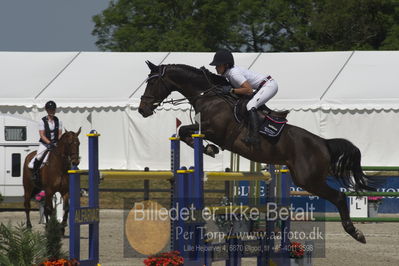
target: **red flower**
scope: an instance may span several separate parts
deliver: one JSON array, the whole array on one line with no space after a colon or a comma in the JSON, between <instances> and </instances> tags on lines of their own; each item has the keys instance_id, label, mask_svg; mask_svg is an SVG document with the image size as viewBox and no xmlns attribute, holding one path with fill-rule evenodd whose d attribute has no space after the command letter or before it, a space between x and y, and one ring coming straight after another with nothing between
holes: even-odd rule
<instances>
[{"instance_id":1,"label":"red flower","mask_svg":"<svg viewBox=\"0 0 399 266\"><path fill-rule=\"evenodd\" d=\"M301 243L295 242L291 242L291 244L289 246L290 258L302 258L304 255L305 250L303 245Z\"/></svg>"},{"instance_id":2,"label":"red flower","mask_svg":"<svg viewBox=\"0 0 399 266\"><path fill-rule=\"evenodd\" d=\"M147 266L166 266L183 265L184 261L184 260L180 255L179 257L180 253L177 251L171 251L171 252L156 254L158 255L150 256L144 260L144 264Z\"/></svg>"},{"instance_id":3,"label":"red flower","mask_svg":"<svg viewBox=\"0 0 399 266\"><path fill-rule=\"evenodd\" d=\"M46 261L39 265L42 266L77 266L81 264L75 259L70 260L62 259L54 260L56 259L51 259Z\"/></svg>"},{"instance_id":4,"label":"red flower","mask_svg":"<svg viewBox=\"0 0 399 266\"><path fill-rule=\"evenodd\" d=\"M378 202L382 200L384 198L381 196L368 196L368 201L378 201Z\"/></svg>"}]
</instances>

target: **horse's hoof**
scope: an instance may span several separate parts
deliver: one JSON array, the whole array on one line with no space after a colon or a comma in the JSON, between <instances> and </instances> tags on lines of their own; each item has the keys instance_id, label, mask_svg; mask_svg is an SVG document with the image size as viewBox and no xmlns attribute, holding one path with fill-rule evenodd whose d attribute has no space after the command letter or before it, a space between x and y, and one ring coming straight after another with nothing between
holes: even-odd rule
<instances>
[{"instance_id":1,"label":"horse's hoof","mask_svg":"<svg viewBox=\"0 0 399 266\"><path fill-rule=\"evenodd\" d=\"M364 244L366 244L366 239L364 235L360 230L356 229L355 235L353 237L358 241Z\"/></svg>"},{"instance_id":2,"label":"horse's hoof","mask_svg":"<svg viewBox=\"0 0 399 266\"><path fill-rule=\"evenodd\" d=\"M354 239L364 244L366 244L366 239L364 235L361 231L356 228L350 232L348 232Z\"/></svg>"},{"instance_id":3,"label":"horse's hoof","mask_svg":"<svg viewBox=\"0 0 399 266\"><path fill-rule=\"evenodd\" d=\"M208 144L204 149L204 153L207 155L212 157L215 158L215 155L219 153L219 149L214 145L212 144Z\"/></svg>"}]
</instances>

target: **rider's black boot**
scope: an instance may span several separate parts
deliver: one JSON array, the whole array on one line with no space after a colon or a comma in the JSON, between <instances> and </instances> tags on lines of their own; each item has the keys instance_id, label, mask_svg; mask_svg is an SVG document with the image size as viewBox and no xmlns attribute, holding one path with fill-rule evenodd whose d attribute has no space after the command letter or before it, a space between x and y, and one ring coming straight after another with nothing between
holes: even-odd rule
<instances>
[{"instance_id":1,"label":"rider's black boot","mask_svg":"<svg viewBox=\"0 0 399 266\"><path fill-rule=\"evenodd\" d=\"M34 164L34 166L32 170L32 179L35 183L39 183L39 174L41 162L39 160L35 159Z\"/></svg>"},{"instance_id":2,"label":"rider's black boot","mask_svg":"<svg viewBox=\"0 0 399 266\"><path fill-rule=\"evenodd\" d=\"M247 143L255 146L260 144L259 133L258 134L259 126L259 122L258 118L257 109L256 108L252 108L249 112L250 123L249 132L248 136L246 137L244 141Z\"/></svg>"}]
</instances>

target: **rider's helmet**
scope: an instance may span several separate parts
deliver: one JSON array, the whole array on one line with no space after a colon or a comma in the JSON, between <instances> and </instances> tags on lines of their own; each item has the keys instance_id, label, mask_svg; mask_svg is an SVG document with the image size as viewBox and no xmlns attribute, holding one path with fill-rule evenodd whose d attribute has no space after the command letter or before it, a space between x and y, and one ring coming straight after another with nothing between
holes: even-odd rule
<instances>
[{"instance_id":1,"label":"rider's helmet","mask_svg":"<svg viewBox=\"0 0 399 266\"><path fill-rule=\"evenodd\" d=\"M55 102L50 100L51 101L48 101L45 105L45 109L48 110L55 110L57 107Z\"/></svg>"},{"instance_id":2,"label":"rider's helmet","mask_svg":"<svg viewBox=\"0 0 399 266\"><path fill-rule=\"evenodd\" d=\"M215 66L226 64L230 65L230 67L234 66L234 59L232 54L230 51L226 50L222 49L224 50L220 50L215 53L213 60L210 64L210 65Z\"/></svg>"}]
</instances>

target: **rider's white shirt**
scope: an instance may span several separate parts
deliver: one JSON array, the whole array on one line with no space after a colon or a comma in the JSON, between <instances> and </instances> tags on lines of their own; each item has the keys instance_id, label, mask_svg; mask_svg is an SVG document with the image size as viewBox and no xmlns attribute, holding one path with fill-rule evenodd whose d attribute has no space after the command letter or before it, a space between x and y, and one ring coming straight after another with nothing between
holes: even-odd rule
<instances>
[{"instance_id":1,"label":"rider's white shirt","mask_svg":"<svg viewBox=\"0 0 399 266\"><path fill-rule=\"evenodd\" d=\"M234 66L234 67L227 70L225 72L223 75L224 76L228 79L233 86L235 88L239 88L246 80L250 84L253 89L258 89L260 83L264 80L265 80L268 75L262 74L257 73L239 66Z\"/></svg>"},{"instance_id":2,"label":"rider's white shirt","mask_svg":"<svg viewBox=\"0 0 399 266\"><path fill-rule=\"evenodd\" d=\"M53 131L55 127L55 123L54 120L50 120L52 121L47 121L49 122L49 126L50 130ZM39 123L39 130L45 130L44 121L41 119ZM63 121L59 120L59 128L61 131L62 127L62 122ZM51 139L54 139L54 133L52 132L51 135Z\"/></svg>"}]
</instances>

